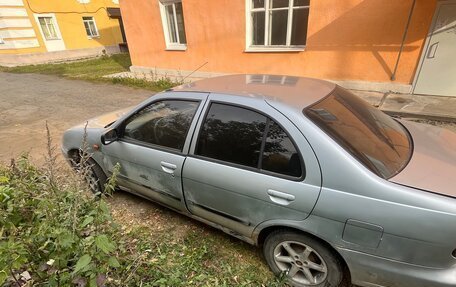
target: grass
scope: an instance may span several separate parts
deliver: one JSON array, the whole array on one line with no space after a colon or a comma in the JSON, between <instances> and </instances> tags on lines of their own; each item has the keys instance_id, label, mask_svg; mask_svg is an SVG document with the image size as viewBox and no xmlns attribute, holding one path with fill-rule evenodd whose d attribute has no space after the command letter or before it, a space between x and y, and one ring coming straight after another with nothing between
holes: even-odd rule
<instances>
[{"instance_id":1,"label":"grass","mask_svg":"<svg viewBox=\"0 0 456 287\"><path fill-rule=\"evenodd\" d=\"M207 226L134 196L121 192L95 198L86 189L86 185L72 173L68 174L66 168L55 162L54 147L50 145L50 155L43 167L34 165L25 157L21 157L9 166L0 164L0 257L0 285L5 287L22 286L141 286L145 287L224 286L265 286L272 287L287 286L281 278L274 277L263 260L258 249ZM115 185L111 181L110 190Z\"/></svg>"},{"instance_id":2,"label":"grass","mask_svg":"<svg viewBox=\"0 0 456 287\"><path fill-rule=\"evenodd\" d=\"M0 71L14 73L36 73L54 75L66 78L108 83L124 85L130 87L141 88L156 91L166 90L181 83L175 82L166 77L158 78L153 81L148 81L144 79L128 78L104 78L103 76L111 74L129 71L131 64L129 54L124 53L110 56L103 56L93 59L69 62L65 63L43 64L12 67L0 67Z\"/></svg>"},{"instance_id":3,"label":"grass","mask_svg":"<svg viewBox=\"0 0 456 287\"><path fill-rule=\"evenodd\" d=\"M138 269L135 284L145 286L146 281L153 286L286 286L282 281L274 276L267 266L261 254L261 250L212 228L165 208L132 195L122 192L117 192L108 202L113 214L113 218L122 226L123 232L135 238L135 246L140 254L144 254L141 265Z\"/></svg>"}]
</instances>

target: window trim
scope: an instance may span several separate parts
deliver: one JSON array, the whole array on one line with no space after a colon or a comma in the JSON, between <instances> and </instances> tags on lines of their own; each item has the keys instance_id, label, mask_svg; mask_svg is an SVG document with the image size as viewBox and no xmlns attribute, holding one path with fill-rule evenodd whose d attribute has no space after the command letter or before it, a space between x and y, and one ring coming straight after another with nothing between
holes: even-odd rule
<instances>
[{"instance_id":1,"label":"window trim","mask_svg":"<svg viewBox=\"0 0 456 287\"><path fill-rule=\"evenodd\" d=\"M183 0L158 0L159 4L159 7L164 35L166 47L165 50L173 51L174 50L179 51L183 51L187 50L187 43L181 43L178 28L176 12L175 4L180 2L181 4ZM170 32L167 20L167 15L166 8L169 4L173 6L173 14L174 22L176 33L177 43L171 43L169 36ZM185 26L185 17L184 19L184 28ZM186 33L186 31L183 32Z\"/></svg>"},{"instance_id":2,"label":"window trim","mask_svg":"<svg viewBox=\"0 0 456 287\"><path fill-rule=\"evenodd\" d=\"M36 18L42 34L45 41L48 41L61 40L61 36L60 33L55 16L50 14L41 14L36 17ZM41 18L45 19L47 18L51 19L51 23L56 34L56 37L51 38L47 38L40 21ZM49 34L51 34L48 25L49 27L49 24L45 22L46 29L48 30Z\"/></svg>"},{"instance_id":3,"label":"window trim","mask_svg":"<svg viewBox=\"0 0 456 287\"><path fill-rule=\"evenodd\" d=\"M189 139L189 136L193 137L193 132L191 136L189 132L190 132L191 125L194 121L194 120L202 101L197 99L179 98L165 98L161 99L158 99L143 106L132 114L123 120L116 129L119 131L119 141L125 142L149 148L155 149L160 151L167 152L178 155L188 155L184 151L185 146L185 142ZM190 124L186 132L186 136L184 141L184 145L181 150L177 149L156 144L149 143L131 138L126 138L124 134L127 121L134 116L144 109L154 104L160 102L164 101L179 101L192 102L197 103L196 109L194 114L190 122Z\"/></svg>"},{"instance_id":4,"label":"window trim","mask_svg":"<svg viewBox=\"0 0 456 287\"><path fill-rule=\"evenodd\" d=\"M86 32L87 35L87 30L85 26L86 23L93 22L94 28L95 26L96 35L88 35L86 36L90 39L96 38L100 38L100 35L99 30L96 23L94 16L84 16L82 17L84 28L84 29ZM92 18L90 19L83 19L85 18ZM89 28L91 31L89 23Z\"/></svg>"},{"instance_id":5,"label":"window trim","mask_svg":"<svg viewBox=\"0 0 456 287\"><path fill-rule=\"evenodd\" d=\"M204 114L200 122L200 126L195 128L195 134L193 139L194 143L194 149L191 148L187 156L206 161L219 164L254 172L283 179L299 182L304 182L307 174L305 162L300 149L296 142L287 130L283 126L283 125L272 116L268 115L264 112L255 108L237 103L227 102L219 100L208 100ZM249 110L260 114L268 119L273 121L282 129L283 129L293 144L299 156L301 167L301 177L296 177L278 173L262 169L258 167L253 167L225 161L196 154L198 146L200 134L201 134L203 129L205 120L210 110L210 108L213 103L226 105ZM267 138L263 133L262 146ZM260 151L259 158L259 163L262 156L261 149Z\"/></svg>"},{"instance_id":6,"label":"window trim","mask_svg":"<svg viewBox=\"0 0 456 287\"><path fill-rule=\"evenodd\" d=\"M299 9L308 9L310 12L310 5L304 6L294 7L294 0L289 0L289 6L287 7L275 8L271 10L289 10L289 14L287 18L287 30L286 45L252 45L253 37L253 29L252 12L259 11L265 11L265 32L264 39L265 43L270 39L269 30L269 20L268 13L271 9L269 4L271 0L265 0L265 8L253 8L252 4L252 0L246 0L246 46L244 52L250 53L253 52L301 52L305 50L306 45L290 45L292 30L291 26L293 19L293 11Z\"/></svg>"}]
</instances>

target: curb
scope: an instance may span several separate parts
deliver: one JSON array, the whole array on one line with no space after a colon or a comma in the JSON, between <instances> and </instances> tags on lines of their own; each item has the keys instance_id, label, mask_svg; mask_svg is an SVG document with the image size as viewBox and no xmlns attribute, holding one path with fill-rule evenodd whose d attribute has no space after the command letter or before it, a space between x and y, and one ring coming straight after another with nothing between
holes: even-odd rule
<instances>
[{"instance_id":1,"label":"curb","mask_svg":"<svg viewBox=\"0 0 456 287\"><path fill-rule=\"evenodd\" d=\"M398 116L402 118L416 118L430 120L440 121L445 122L456 123L456 117L452 116L448 116L435 114L430 114L416 113L403 111L389 110L385 110L380 108L380 110L391 116Z\"/></svg>"}]
</instances>

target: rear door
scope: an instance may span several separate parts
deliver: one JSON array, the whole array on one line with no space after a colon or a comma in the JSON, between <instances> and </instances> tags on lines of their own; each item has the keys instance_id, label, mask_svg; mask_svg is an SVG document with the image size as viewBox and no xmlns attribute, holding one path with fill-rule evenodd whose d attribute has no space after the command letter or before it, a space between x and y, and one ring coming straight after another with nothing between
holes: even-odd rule
<instances>
[{"instance_id":1,"label":"rear door","mask_svg":"<svg viewBox=\"0 0 456 287\"><path fill-rule=\"evenodd\" d=\"M211 94L205 111L198 124L184 168L183 177L184 192L187 206L191 213L226 227L244 236L250 236L254 228L260 223L271 220L303 220L309 215L315 204L321 188L321 178L319 166L315 156L306 140L296 127L286 118L262 100L240 97Z\"/></svg>"},{"instance_id":2,"label":"rear door","mask_svg":"<svg viewBox=\"0 0 456 287\"><path fill-rule=\"evenodd\" d=\"M201 112L207 93L168 93L155 97L153 101L144 106L124 121L119 128L120 138L119 140L103 147L104 165L111 171L116 163L120 163L119 185L129 189L133 192L179 210L186 210L183 198L181 177L182 169L190 143L190 138L196 123L197 117Z\"/></svg>"}]
</instances>

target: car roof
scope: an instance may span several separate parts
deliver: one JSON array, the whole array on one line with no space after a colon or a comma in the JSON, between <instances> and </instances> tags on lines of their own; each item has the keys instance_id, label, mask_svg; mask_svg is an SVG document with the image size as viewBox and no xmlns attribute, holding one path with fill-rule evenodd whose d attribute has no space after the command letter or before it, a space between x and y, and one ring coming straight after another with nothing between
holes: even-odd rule
<instances>
[{"instance_id":1,"label":"car roof","mask_svg":"<svg viewBox=\"0 0 456 287\"><path fill-rule=\"evenodd\" d=\"M257 98L271 102L279 102L293 107L302 109L320 100L332 92L336 86L335 84L327 81L317 79L302 77L276 75L256 74L246 74L244 75L230 75L210 78L186 84L173 88L172 91L205 92L240 96L252 98Z\"/></svg>"}]
</instances>

